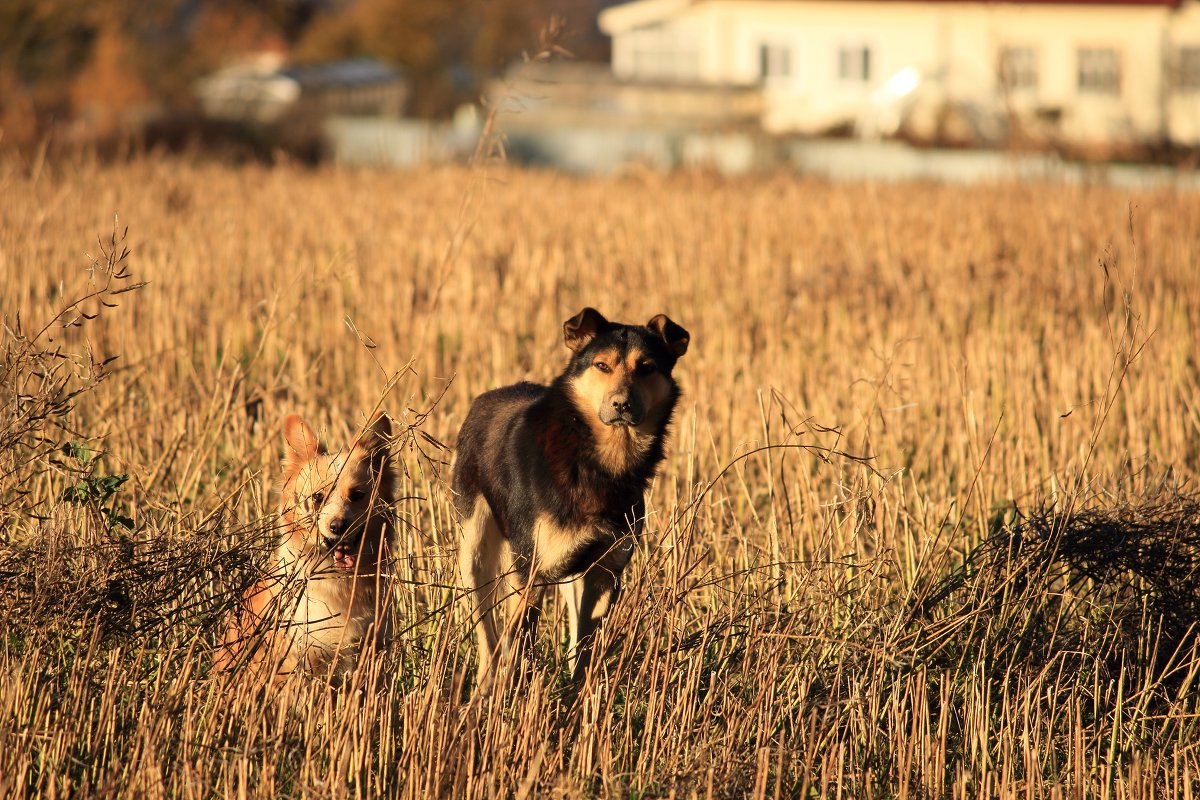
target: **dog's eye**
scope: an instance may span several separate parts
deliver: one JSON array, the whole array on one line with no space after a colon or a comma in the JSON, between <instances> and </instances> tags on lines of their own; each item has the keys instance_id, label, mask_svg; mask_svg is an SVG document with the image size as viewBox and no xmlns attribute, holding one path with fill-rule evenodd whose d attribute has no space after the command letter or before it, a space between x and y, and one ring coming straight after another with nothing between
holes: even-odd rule
<instances>
[{"instance_id":1,"label":"dog's eye","mask_svg":"<svg viewBox=\"0 0 1200 800\"><path fill-rule=\"evenodd\" d=\"M635 374L638 376L643 377L653 373L657 368L654 362L647 361L638 364L635 369Z\"/></svg>"},{"instance_id":2,"label":"dog's eye","mask_svg":"<svg viewBox=\"0 0 1200 800\"><path fill-rule=\"evenodd\" d=\"M323 504L325 497L324 492L319 491L313 493L311 496L310 501L313 508L319 507Z\"/></svg>"},{"instance_id":3,"label":"dog's eye","mask_svg":"<svg viewBox=\"0 0 1200 800\"><path fill-rule=\"evenodd\" d=\"M361 500L365 497L365 492L360 489L353 489L348 492L347 497L350 502L357 502Z\"/></svg>"},{"instance_id":4,"label":"dog's eye","mask_svg":"<svg viewBox=\"0 0 1200 800\"><path fill-rule=\"evenodd\" d=\"M613 370L608 364L602 361L596 361L593 365L596 369L603 373L609 373Z\"/></svg>"}]
</instances>

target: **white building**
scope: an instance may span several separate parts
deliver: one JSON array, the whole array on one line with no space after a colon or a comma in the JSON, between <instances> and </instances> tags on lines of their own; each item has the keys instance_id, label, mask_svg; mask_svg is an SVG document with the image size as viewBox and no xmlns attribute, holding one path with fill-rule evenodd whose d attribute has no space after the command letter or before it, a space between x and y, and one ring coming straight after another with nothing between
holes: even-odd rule
<instances>
[{"instance_id":1,"label":"white building","mask_svg":"<svg viewBox=\"0 0 1200 800\"><path fill-rule=\"evenodd\" d=\"M892 133L902 124L928 130L945 121L948 109L978 137L1001 136L1018 128L1036 137L1095 144L1171 143L1200 146L1200 0L1110 0L1106 2L981 2L962 0L638 0L607 9L600 15L600 27L612 37L612 69L621 80L762 87L764 128L771 131L816 132L852 123L864 134Z\"/></svg>"}]
</instances>

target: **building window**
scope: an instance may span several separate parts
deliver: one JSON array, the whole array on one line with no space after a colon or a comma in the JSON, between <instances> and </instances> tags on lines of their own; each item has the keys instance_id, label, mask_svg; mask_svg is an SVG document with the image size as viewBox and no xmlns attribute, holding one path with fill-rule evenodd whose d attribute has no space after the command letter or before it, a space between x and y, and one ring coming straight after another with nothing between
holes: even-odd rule
<instances>
[{"instance_id":1,"label":"building window","mask_svg":"<svg viewBox=\"0 0 1200 800\"><path fill-rule=\"evenodd\" d=\"M695 44L683 33L660 26L638 29L631 33L632 49L632 71L637 77L644 79L688 82L698 79L699 65L699 52Z\"/></svg>"},{"instance_id":2,"label":"building window","mask_svg":"<svg viewBox=\"0 0 1200 800\"><path fill-rule=\"evenodd\" d=\"M999 67L999 75L1003 88L1008 91L1035 89L1038 83L1036 54L1033 48L1027 47L1005 47L1000 50Z\"/></svg>"},{"instance_id":3,"label":"building window","mask_svg":"<svg viewBox=\"0 0 1200 800\"><path fill-rule=\"evenodd\" d=\"M863 46L851 46L839 48L838 75L841 80L857 82L868 82L871 77L871 53L870 48Z\"/></svg>"},{"instance_id":4,"label":"building window","mask_svg":"<svg viewBox=\"0 0 1200 800\"><path fill-rule=\"evenodd\" d=\"M1194 93L1200 90L1200 46L1186 46L1180 47L1176 79L1176 88Z\"/></svg>"},{"instance_id":5,"label":"building window","mask_svg":"<svg viewBox=\"0 0 1200 800\"><path fill-rule=\"evenodd\" d=\"M1115 95L1120 93L1121 75L1119 55L1116 50L1109 48L1081 48L1078 53L1078 87L1081 92Z\"/></svg>"},{"instance_id":6,"label":"building window","mask_svg":"<svg viewBox=\"0 0 1200 800\"><path fill-rule=\"evenodd\" d=\"M773 43L761 43L758 50L758 58L759 76L762 81L767 82L783 80L791 77L793 73L792 56L791 48L785 44Z\"/></svg>"}]
</instances>

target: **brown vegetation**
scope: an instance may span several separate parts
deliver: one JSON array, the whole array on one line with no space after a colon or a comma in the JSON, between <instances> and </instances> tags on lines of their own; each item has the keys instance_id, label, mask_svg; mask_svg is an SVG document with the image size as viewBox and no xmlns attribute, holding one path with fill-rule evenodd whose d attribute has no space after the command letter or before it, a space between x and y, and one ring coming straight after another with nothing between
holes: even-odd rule
<instances>
[{"instance_id":1,"label":"brown vegetation","mask_svg":"<svg viewBox=\"0 0 1200 800\"><path fill-rule=\"evenodd\" d=\"M836 186L784 177L732 182L685 175L582 180L516 171L371 174L331 169L234 169L146 159L126 166L0 164L0 310L6 323L0 361L0 796L256 797L613 796L783 797L1186 796L1198 779L1195 613L1200 536L1192 485L1200 471L1200 282L1200 197L1080 186ZM534 669L478 707L466 706L470 632L454 576L455 525L446 493L447 450L473 394L523 378L547 380L564 362L560 324L586 304L624 321L666 311L692 333L669 457L650 494L647 533L600 643L605 655L575 704L568 700L563 642L542 637ZM225 615L273 547L270 484L279 477L281 419L294 410L340 441L381 402L401 426L396 642L337 693L297 676L280 687L211 671Z\"/></svg>"},{"instance_id":2,"label":"brown vegetation","mask_svg":"<svg viewBox=\"0 0 1200 800\"><path fill-rule=\"evenodd\" d=\"M460 103L478 101L486 82L537 44L539 31L550 27L562 35L559 43L584 58L605 60L608 46L595 24L603 0L360 0L353 3L329 3L316 0L8 0L0 6L0 150L34 150L46 142L70 152L82 144L123 145L140 142L143 135L152 144L167 144L158 126L189 127L200 146L215 132L197 118L192 82L208 72L267 53L283 55L293 62L316 62L370 56L404 69L414 93L410 111L424 117L449 115Z\"/></svg>"}]
</instances>

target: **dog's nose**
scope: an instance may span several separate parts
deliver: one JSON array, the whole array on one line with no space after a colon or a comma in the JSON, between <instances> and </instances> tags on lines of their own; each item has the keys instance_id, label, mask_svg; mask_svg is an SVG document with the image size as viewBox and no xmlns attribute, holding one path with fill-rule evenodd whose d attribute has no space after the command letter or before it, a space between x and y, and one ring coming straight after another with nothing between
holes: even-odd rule
<instances>
[{"instance_id":1,"label":"dog's nose","mask_svg":"<svg viewBox=\"0 0 1200 800\"><path fill-rule=\"evenodd\" d=\"M630 410L631 406L628 396L617 396L612 399L612 406L617 412L624 413L628 412Z\"/></svg>"},{"instance_id":2,"label":"dog's nose","mask_svg":"<svg viewBox=\"0 0 1200 800\"><path fill-rule=\"evenodd\" d=\"M334 536L339 536L344 532L346 525L344 520L339 518L329 522L329 532Z\"/></svg>"}]
</instances>

